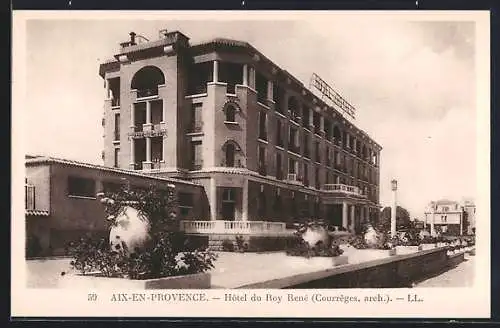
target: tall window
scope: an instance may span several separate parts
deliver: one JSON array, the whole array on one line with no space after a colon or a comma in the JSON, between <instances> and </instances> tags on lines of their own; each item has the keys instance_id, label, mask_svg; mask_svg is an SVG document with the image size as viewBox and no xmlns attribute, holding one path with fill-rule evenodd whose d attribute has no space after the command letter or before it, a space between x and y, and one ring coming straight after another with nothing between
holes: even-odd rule
<instances>
[{"instance_id":1,"label":"tall window","mask_svg":"<svg viewBox=\"0 0 500 328\"><path fill-rule=\"evenodd\" d=\"M258 149L258 164L259 174L264 175L266 175L266 151L265 147L261 146L259 146Z\"/></svg>"},{"instance_id":2,"label":"tall window","mask_svg":"<svg viewBox=\"0 0 500 328\"><path fill-rule=\"evenodd\" d=\"M202 130L202 103L196 103L192 105L191 110L191 117L190 132L201 132Z\"/></svg>"},{"instance_id":3,"label":"tall window","mask_svg":"<svg viewBox=\"0 0 500 328\"><path fill-rule=\"evenodd\" d=\"M282 124L280 119L277 119L276 122L276 144L279 146L283 147L284 143L283 144L282 131Z\"/></svg>"},{"instance_id":4,"label":"tall window","mask_svg":"<svg viewBox=\"0 0 500 328\"><path fill-rule=\"evenodd\" d=\"M317 134L321 133L320 132L320 114L318 112L314 112L313 114L313 118L314 132Z\"/></svg>"},{"instance_id":5,"label":"tall window","mask_svg":"<svg viewBox=\"0 0 500 328\"><path fill-rule=\"evenodd\" d=\"M222 214L223 220L228 220L232 221L235 220L235 201L236 197L234 188L224 188L223 190L222 201Z\"/></svg>"},{"instance_id":6,"label":"tall window","mask_svg":"<svg viewBox=\"0 0 500 328\"><path fill-rule=\"evenodd\" d=\"M297 163L295 159L289 158L288 173L291 174L295 174L297 173L297 169L296 167Z\"/></svg>"},{"instance_id":7,"label":"tall window","mask_svg":"<svg viewBox=\"0 0 500 328\"><path fill-rule=\"evenodd\" d=\"M288 147L289 145L289 150L295 153L299 153L298 131L298 130L292 127L290 127L289 132L289 142Z\"/></svg>"},{"instance_id":8,"label":"tall window","mask_svg":"<svg viewBox=\"0 0 500 328\"><path fill-rule=\"evenodd\" d=\"M115 148L114 151L114 167L119 167L119 160L120 148Z\"/></svg>"},{"instance_id":9,"label":"tall window","mask_svg":"<svg viewBox=\"0 0 500 328\"><path fill-rule=\"evenodd\" d=\"M234 144L230 143L229 142L226 146L225 155L225 162L227 167L234 167L235 161L235 148Z\"/></svg>"},{"instance_id":10,"label":"tall window","mask_svg":"<svg viewBox=\"0 0 500 328\"><path fill-rule=\"evenodd\" d=\"M278 83L275 81L273 84L273 95L275 103L275 110L280 113L283 113L283 105L284 93L283 89L279 87Z\"/></svg>"},{"instance_id":11,"label":"tall window","mask_svg":"<svg viewBox=\"0 0 500 328\"><path fill-rule=\"evenodd\" d=\"M264 192L260 192L258 198L258 215L260 220L265 219L267 207L267 204L266 197Z\"/></svg>"},{"instance_id":12,"label":"tall window","mask_svg":"<svg viewBox=\"0 0 500 328\"><path fill-rule=\"evenodd\" d=\"M321 142L317 141L315 143L315 161L319 163L320 163L321 159L320 152L320 143Z\"/></svg>"},{"instance_id":13,"label":"tall window","mask_svg":"<svg viewBox=\"0 0 500 328\"><path fill-rule=\"evenodd\" d=\"M282 180L283 179L282 162L282 156L280 152L277 152L276 155L276 177L278 180Z\"/></svg>"},{"instance_id":14,"label":"tall window","mask_svg":"<svg viewBox=\"0 0 500 328\"><path fill-rule=\"evenodd\" d=\"M191 152L192 168L193 170L197 170L201 169L203 164L202 149L202 142L200 141L192 141L191 146Z\"/></svg>"},{"instance_id":15,"label":"tall window","mask_svg":"<svg viewBox=\"0 0 500 328\"><path fill-rule=\"evenodd\" d=\"M86 197L90 197L94 198L96 196L95 185L95 181L91 179L70 176L68 179L68 196Z\"/></svg>"},{"instance_id":16,"label":"tall window","mask_svg":"<svg viewBox=\"0 0 500 328\"><path fill-rule=\"evenodd\" d=\"M307 132L304 132L303 138L304 156L308 158L310 157L309 142L309 137Z\"/></svg>"},{"instance_id":17,"label":"tall window","mask_svg":"<svg viewBox=\"0 0 500 328\"><path fill-rule=\"evenodd\" d=\"M305 186L309 186L309 177L308 166L305 162L303 167L304 171L304 176L303 181Z\"/></svg>"},{"instance_id":18,"label":"tall window","mask_svg":"<svg viewBox=\"0 0 500 328\"><path fill-rule=\"evenodd\" d=\"M305 106L303 106L302 111L302 125L303 127L308 129L309 127L310 122L309 121L309 108Z\"/></svg>"},{"instance_id":19,"label":"tall window","mask_svg":"<svg viewBox=\"0 0 500 328\"><path fill-rule=\"evenodd\" d=\"M120 140L120 114L116 112L115 117L114 135L114 140L116 141Z\"/></svg>"},{"instance_id":20,"label":"tall window","mask_svg":"<svg viewBox=\"0 0 500 328\"><path fill-rule=\"evenodd\" d=\"M259 138L262 140L267 140L267 132L266 125L267 121L266 112L262 111L260 111L259 114Z\"/></svg>"},{"instance_id":21,"label":"tall window","mask_svg":"<svg viewBox=\"0 0 500 328\"><path fill-rule=\"evenodd\" d=\"M316 166L315 171L315 188L318 189L320 188L320 171L318 166Z\"/></svg>"},{"instance_id":22,"label":"tall window","mask_svg":"<svg viewBox=\"0 0 500 328\"><path fill-rule=\"evenodd\" d=\"M236 110L234 106L232 105L228 105L225 110L225 121L228 122L236 122L235 118Z\"/></svg>"},{"instance_id":23,"label":"tall window","mask_svg":"<svg viewBox=\"0 0 500 328\"><path fill-rule=\"evenodd\" d=\"M261 74L257 72L256 75L256 84L257 98L258 102L265 104L266 101L268 97L268 82L266 78Z\"/></svg>"},{"instance_id":24,"label":"tall window","mask_svg":"<svg viewBox=\"0 0 500 328\"><path fill-rule=\"evenodd\" d=\"M179 192L177 196L178 198L179 209L180 219L183 219L187 217L191 211L194 205L193 198L193 193Z\"/></svg>"}]
</instances>

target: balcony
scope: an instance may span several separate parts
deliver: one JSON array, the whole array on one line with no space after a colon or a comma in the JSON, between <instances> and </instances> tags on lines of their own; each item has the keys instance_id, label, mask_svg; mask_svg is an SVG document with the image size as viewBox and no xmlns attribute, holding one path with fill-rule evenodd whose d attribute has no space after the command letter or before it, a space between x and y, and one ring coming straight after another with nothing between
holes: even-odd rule
<instances>
[{"instance_id":1,"label":"balcony","mask_svg":"<svg viewBox=\"0 0 500 328\"><path fill-rule=\"evenodd\" d=\"M287 176L287 181L291 183L298 184L302 184L299 177L296 173L288 173Z\"/></svg>"},{"instance_id":2,"label":"balcony","mask_svg":"<svg viewBox=\"0 0 500 328\"><path fill-rule=\"evenodd\" d=\"M246 234L269 235L291 234L286 228L286 224L282 222L254 221L227 221L223 220L205 221L186 221L180 221L180 230L186 233L197 234Z\"/></svg>"},{"instance_id":3,"label":"balcony","mask_svg":"<svg viewBox=\"0 0 500 328\"><path fill-rule=\"evenodd\" d=\"M354 186L351 186L343 184L324 184L322 190L326 192L337 193L341 193L343 194L355 196L362 197L366 198L366 195L363 195L362 191L358 187Z\"/></svg>"}]
</instances>

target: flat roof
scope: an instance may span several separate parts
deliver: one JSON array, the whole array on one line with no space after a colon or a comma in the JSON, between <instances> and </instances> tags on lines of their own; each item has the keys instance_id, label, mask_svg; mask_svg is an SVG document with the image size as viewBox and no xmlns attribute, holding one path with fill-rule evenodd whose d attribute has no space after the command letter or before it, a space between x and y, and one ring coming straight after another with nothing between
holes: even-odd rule
<instances>
[{"instance_id":1,"label":"flat roof","mask_svg":"<svg viewBox=\"0 0 500 328\"><path fill-rule=\"evenodd\" d=\"M94 164L86 163L74 160L64 159L46 156L40 156L26 155L25 166L33 166L47 164L60 164L70 166L80 167L109 172L145 178L173 183L189 185L200 187L202 186L196 183L180 179L154 176L140 172L124 169Z\"/></svg>"}]
</instances>

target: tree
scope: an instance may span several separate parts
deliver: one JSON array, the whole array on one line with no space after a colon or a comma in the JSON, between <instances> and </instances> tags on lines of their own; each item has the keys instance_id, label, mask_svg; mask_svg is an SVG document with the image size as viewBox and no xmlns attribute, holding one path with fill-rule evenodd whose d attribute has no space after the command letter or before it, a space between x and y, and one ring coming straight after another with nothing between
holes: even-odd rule
<instances>
[{"instance_id":1,"label":"tree","mask_svg":"<svg viewBox=\"0 0 500 328\"><path fill-rule=\"evenodd\" d=\"M400 206L397 206L396 211L396 229L407 229L411 227L411 223L410 216L409 212L404 208ZM376 225L379 230L384 231L390 231L391 225L391 207L385 207L381 213L379 222Z\"/></svg>"}]
</instances>

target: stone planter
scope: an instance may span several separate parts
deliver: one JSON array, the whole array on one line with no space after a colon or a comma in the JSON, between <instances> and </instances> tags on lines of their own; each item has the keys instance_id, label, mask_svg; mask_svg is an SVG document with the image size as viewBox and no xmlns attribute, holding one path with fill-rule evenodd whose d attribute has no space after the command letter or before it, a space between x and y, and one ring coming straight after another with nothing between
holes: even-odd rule
<instances>
[{"instance_id":1,"label":"stone planter","mask_svg":"<svg viewBox=\"0 0 500 328\"><path fill-rule=\"evenodd\" d=\"M421 244L422 250L424 250L433 249L438 247L438 245L434 243L431 243L427 244Z\"/></svg>"},{"instance_id":2,"label":"stone planter","mask_svg":"<svg viewBox=\"0 0 500 328\"><path fill-rule=\"evenodd\" d=\"M394 256L398 253L397 252L396 248L392 248L392 249L387 250L388 255L390 256Z\"/></svg>"},{"instance_id":3,"label":"stone planter","mask_svg":"<svg viewBox=\"0 0 500 328\"><path fill-rule=\"evenodd\" d=\"M347 264L348 264L348 256L344 255L333 257L319 257L319 256L307 258L298 256L289 256L297 265L303 265L313 267L325 268Z\"/></svg>"},{"instance_id":4,"label":"stone planter","mask_svg":"<svg viewBox=\"0 0 500 328\"><path fill-rule=\"evenodd\" d=\"M209 289L211 286L211 277L210 273L200 273L188 275L175 276L152 279L140 280L136 280L124 278L112 278L96 276L95 274L88 274L84 275L80 274L68 274L60 278L59 288L75 289L84 289L88 290L95 289L113 289L117 290L130 289Z\"/></svg>"},{"instance_id":5,"label":"stone planter","mask_svg":"<svg viewBox=\"0 0 500 328\"><path fill-rule=\"evenodd\" d=\"M419 246L396 246L396 253L399 254L406 254L413 253L423 250L422 245L417 245Z\"/></svg>"}]
</instances>

